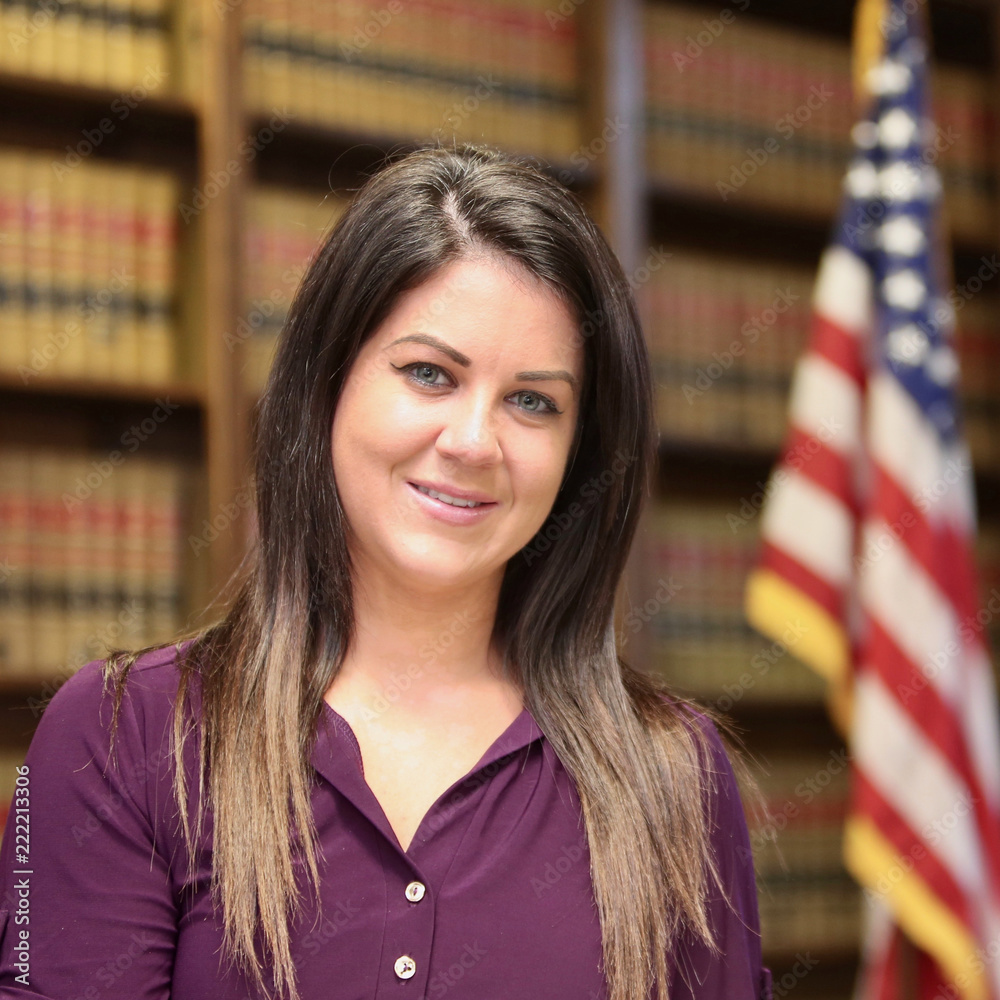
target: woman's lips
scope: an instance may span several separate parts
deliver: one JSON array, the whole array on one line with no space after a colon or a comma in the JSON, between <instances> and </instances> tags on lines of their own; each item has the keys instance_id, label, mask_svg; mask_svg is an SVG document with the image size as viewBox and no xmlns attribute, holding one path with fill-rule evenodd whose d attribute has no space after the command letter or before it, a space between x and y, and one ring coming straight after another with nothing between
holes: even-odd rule
<instances>
[{"instance_id":1,"label":"woman's lips","mask_svg":"<svg viewBox=\"0 0 1000 1000\"><path fill-rule=\"evenodd\" d=\"M486 517L500 505L496 502L484 503L475 507L459 507L430 496L419 489L412 483L408 482L407 486L415 496L423 511L436 519L452 525L466 525L476 523Z\"/></svg>"}]
</instances>

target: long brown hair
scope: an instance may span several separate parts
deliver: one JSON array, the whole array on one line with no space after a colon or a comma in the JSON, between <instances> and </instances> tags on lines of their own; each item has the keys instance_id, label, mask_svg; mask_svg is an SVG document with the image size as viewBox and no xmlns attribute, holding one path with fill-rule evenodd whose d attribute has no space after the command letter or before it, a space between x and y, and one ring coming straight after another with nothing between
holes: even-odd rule
<instances>
[{"instance_id":1,"label":"long brown hair","mask_svg":"<svg viewBox=\"0 0 1000 1000\"><path fill-rule=\"evenodd\" d=\"M706 903L718 880L707 828L711 775L708 739L684 702L618 656L614 624L615 597L656 460L657 434L650 363L631 288L614 254L576 196L526 161L489 149L420 148L370 177L321 246L292 303L259 409L255 459L257 541L248 551L235 601L223 620L197 633L180 658L181 680L174 712L175 788L188 846L193 847L183 760L185 691L193 673L201 691L199 793L206 787L214 824L212 892L220 892L229 952L264 985L254 935L262 927L278 991L298 1000L287 920L300 901L292 861L301 850L318 897L315 832L309 797L309 754L324 699L351 642L354 616L344 517L334 484L329 432L339 395L358 352L404 291L421 284L452 260L483 251L507 256L544 281L575 309L587 360L576 443L551 515L529 544L507 562L492 636L524 691L526 706L577 785L586 825L611 1000L645 1000L654 985L661 1000L668 1000L667 954L685 930L713 946ZM129 668L140 653L114 650L105 663L105 683L115 686L115 719ZM204 795L200 793L195 836L201 833Z\"/></svg>"}]
</instances>

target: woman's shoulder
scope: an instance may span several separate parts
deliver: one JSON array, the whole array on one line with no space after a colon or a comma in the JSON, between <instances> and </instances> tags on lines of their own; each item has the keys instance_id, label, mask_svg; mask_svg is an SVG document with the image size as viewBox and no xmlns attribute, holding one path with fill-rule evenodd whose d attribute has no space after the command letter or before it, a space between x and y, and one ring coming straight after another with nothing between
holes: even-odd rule
<instances>
[{"instance_id":1,"label":"woman's shoulder","mask_svg":"<svg viewBox=\"0 0 1000 1000\"><path fill-rule=\"evenodd\" d=\"M98 737L105 738L114 720L115 678L106 676L106 659L94 659L84 664L57 689L45 706L35 735L61 734L65 739L76 738L89 742ZM170 643L148 650L137 657L124 677L118 726L123 718L131 720L129 728L147 729L163 725L174 707L180 682L179 656L192 640L181 643Z\"/></svg>"}]
</instances>

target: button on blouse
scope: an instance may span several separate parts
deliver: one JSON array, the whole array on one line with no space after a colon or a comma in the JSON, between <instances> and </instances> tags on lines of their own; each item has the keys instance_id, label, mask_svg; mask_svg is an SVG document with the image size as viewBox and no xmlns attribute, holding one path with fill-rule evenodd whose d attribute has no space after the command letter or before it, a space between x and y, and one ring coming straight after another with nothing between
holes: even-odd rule
<instances>
[{"instance_id":1,"label":"button on blouse","mask_svg":"<svg viewBox=\"0 0 1000 1000\"><path fill-rule=\"evenodd\" d=\"M304 907L290 926L292 953L302 998L336 996L337 1000L509 1000L514 997L607 1000L600 932L580 802L574 784L526 707L467 774L445 791L429 809L405 852L365 779L360 750L347 722L324 701L311 758L311 799L318 837L320 907L300 864ZM91 661L59 689L46 709L27 754L31 809L30 876L15 876L13 822L9 817L0 855L0 992L3 996L127 1000L245 1000L259 996L249 980L222 960L223 924L210 896L212 823L207 813L193 880L188 877L184 842L173 799L169 732L179 676L173 645L141 656L131 671L119 721L116 764L107 764L111 697L102 693L101 662ZM735 907L713 898L709 915L721 950L718 957L694 941L683 941L670 957L672 1000L770 1000L770 974L761 961L756 892L747 831L732 771L714 727L700 716L711 735L719 788L713 800L713 847ZM16 920L20 877L30 878L30 923ZM193 806L197 803L196 746L190 739L184 753ZM19 969L24 951L15 951L22 929L28 933L28 972Z\"/></svg>"}]
</instances>

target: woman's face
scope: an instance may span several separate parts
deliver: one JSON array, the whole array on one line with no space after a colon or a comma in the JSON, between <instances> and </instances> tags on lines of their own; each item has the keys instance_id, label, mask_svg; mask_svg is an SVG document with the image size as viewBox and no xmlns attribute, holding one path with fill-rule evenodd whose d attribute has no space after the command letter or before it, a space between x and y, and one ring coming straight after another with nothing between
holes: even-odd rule
<instances>
[{"instance_id":1,"label":"woman's face","mask_svg":"<svg viewBox=\"0 0 1000 1000\"><path fill-rule=\"evenodd\" d=\"M493 258L457 260L399 299L393 311L366 342L351 369L338 402L332 427L332 457L336 484L350 527L348 543L354 565L365 575L372 570L427 588L454 588L494 575L533 537L550 512L565 472L577 419L584 363L582 342L570 310L558 296L517 264ZM468 493L488 503L473 508L459 507L419 491L434 487L456 499Z\"/></svg>"}]
</instances>

